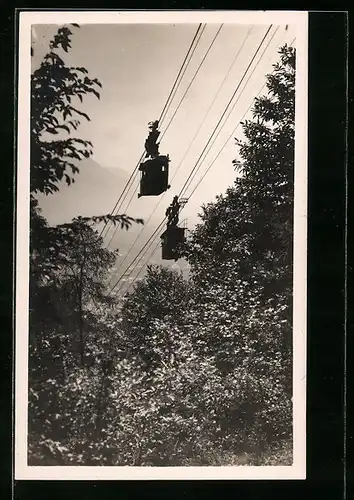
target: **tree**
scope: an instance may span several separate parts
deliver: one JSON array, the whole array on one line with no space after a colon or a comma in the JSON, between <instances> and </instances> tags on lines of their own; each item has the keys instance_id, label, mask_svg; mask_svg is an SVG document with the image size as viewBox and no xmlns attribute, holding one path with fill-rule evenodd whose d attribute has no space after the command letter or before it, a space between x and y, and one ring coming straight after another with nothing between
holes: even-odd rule
<instances>
[{"instance_id":1,"label":"tree","mask_svg":"<svg viewBox=\"0 0 354 500\"><path fill-rule=\"evenodd\" d=\"M102 239L94 229L79 217L71 223L48 229L48 246L42 246L42 254L38 257L39 261L48 263L46 270L40 274L40 282L32 286L30 301L30 351L29 376L31 392L30 401L30 429L37 432L47 429L50 436L58 432L58 424L64 427L63 419L53 419L53 415L60 415L59 408L63 408L63 414L66 415L65 401L60 398L60 386L67 383L72 374L87 367L100 368L99 372L104 376L104 368L115 356L121 342L112 327L102 325L102 318L107 318L103 308L110 310L112 300L106 296L106 285L110 271L116 259L116 253L102 247ZM43 254L47 254L42 261Z\"/></svg>"},{"instance_id":2,"label":"tree","mask_svg":"<svg viewBox=\"0 0 354 500\"><path fill-rule=\"evenodd\" d=\"M191 251L187 251L190 262L203 262L215 267L214 261L222 262L232 255L236 257L239 276L249 277L255 273L254 264L257 263L257 273L260 277L267 273L270 279L277 268L288 276L292 260L292 238L294 151L295 50L286 46L280 50L281 62L275 65L273 74L268 76L267 84L269 95L257 99L253 110L254 118L242 124L246 141L236 140L242 160L233 162L242 175L236 180L235 185L227 190L226 195L218 197L217 202L203 206L202 223L193 234ZM285 278L288 291L292 283ZM269 294L274 291L267 287Z\"/></svg>"},{"instance_id":3,"label":"tree","mask_svg":"<svg viewBox=\"0 0 354 500\"><path fill-rule=\"evenodd\" d=\"M221 286L225 279L236 290L240 300L249 296L274 305L283 298L287 300L287 320L291 311L292 277L293 178L294 156L294 112L295 58L294 49L286 46L280 50L281 62L275 65L274 73L268 76L267 84L269 95L257 99L253 110L254 118L242 124L246 141L237 141L242 162L236 162L243 175L235 181L235 185L227 190L226 195L218 197L216 203L211 203L203 208L202 221L193 233L185 251L192 267L191 271L194 281L198 283L211 283L214 287Z\"/></svg>"},{"instance_id":4,"label":"tree","mask_svg":"<svg viewBox=\"0 0 354 500\"><path fill-rule=\"evenodd\" d=\"M91 408L87 400L87 409L95 410L96 428L100 427L98 420L107 391L107 372L122 344L112 325L109 309L111 302L106 293L106 284L108 273L116 258L115 253L103 248L103 240L91 225L101 222L118 224L128 230L132 222L143 223L142 219L134 219L126 215L100 215L89 218L79 216L67 224L51 227L43 216L35 195L40 192L49 195L57 191L59 182L63 179L70 185L79 171L80 161L92 155L92 144L78 137L65 138L79 128L81 118L89 120L89 116L80 109L80 104L89 93L99 98L100 81L89 77L86 68L66 66L62 56L71 46L72 30L65 26L59 29L50 44L50 49L38 69L34 71L31 80L31 130L30 265L30 326L29 419L31 456L35 458L37 445L46 449L60 449L60 434L70 433L75 417L69 410L76 411L72 400L65 397L63 386L73 389L70 396L77 397L75 381L85 373L92 374ZM82 435L83 428L76 425L73 430L75 436Z\"/></svg>"},{"instance_id":5,"label":"tree","mask_svg":"<svg viewBox=\"0 0 354 500\"><path fill-rule=\"evenodd\" d=\"M58 290L58 274L62 271L61 255L68 257L66 245L72 250L71 261L72 266L80 267L83 257L78 255L80 250L84 251L87 263L89 258L84 247L80 245L76 246L72 239L76 236L81 238L83 234L91 238L90 251L94 253L92 257L94 262L98 251L102 259L102 271L106 272L105 250L97 248L103 244L102 239L97 239L89 225L101 222L119 224L121 228L128 229L133 221L143 223L142 219L134 219L126 215L100 215L89 218L78 218L67 224L54 228L50 227L42 214L35 195L40 192L49 195L58 190L58 184L64 177L69 186L79 171L79 161L92 155L92 143L77 137L64 138L65 134L70 134L79 128L81 118L89 120L89 116L78 108L88 94L92 94L98 98L101 84L96 78L91 80L86 69L81 67L67 67L61 55L70 49L72 32L66 25L58 30L50 44L48 53L38 68L33 73L31 80L31 175L30 226L31 259L30 284L31 290L30 307L32 311L32 330L39 321L46 321L42 314L54 314L52 301L46 298L47 312L40 306L35 297L43 299L48 290L47 283L54 283ZM97 285L89 290L93 299L98 289ZM99 276L99 261L94 269ZM75 292L79 295L77 282L75 283ZM53 135L58 136L57 140L51 140ZM82 314L78 312L76 317L80 318ZM67 284L63 283L63 291ZM72 262L76 257L77 263Z\"/></svg>"},{"instance_id":6,"label":"tree","mask_svg":"<svg viewBox=\"0 0 354 500\"><path fill-rule=\"evenodd\" d=\"M233 395L224 412L226 428L247 426L248 432L245 442L250 441L251 428L255 431L254 438L260 440L263 432L265 444L291 435L292 319L292 236L293 214L294 135L295 71L295 49L285 46L280 49L280 62L275 65L273 74L267 77L268 95L257 99L253 111L253 119L243 123L244 141L236 141L241 159L234 162L241 175L225 194L203 208L202 221L193 232L185 248L185 255L191 265L191 276L195 286L195 325L204 324L195 339L202 352L216 353L217 365L232 382Z\"/></svg>"},{"instance_id":7,"label":"tree","mask_svg":"<svg viewBox=\"0 0 354 500\"><path fill-rule=\"evenodd\" d=\"M133 351L140 356L142 360L146 362L148 368L160 363L167 356L171 356L173 352L173 342L172 333L168 336L161 334L157 324L160 320L178 328L184 315L188 312L188 303L191 291L189 285L178 272L159 266L148 266L145 278L137 284L133 292L125 297L122 309L122 327Z\"/></svg>"},{"instance_id":8,"label":"tree","mask_svg":"<svg viewBox=\"0 0 354 500\"><path fill-rule=\"evenodd\" d=\"M72 176L80 171L74 161L89 157L92 153L92 143L78 138L70 138L66 140L48 140L53 134L58 136L61 131L65 131L69 134L80 126L80 117L90 120L89 116L77 107L76 101L83 102L83 96L90 93L100 98L98 90L102 85L97 79L90 79L87 75L87 70L81 67L73 68L67 67L58 52L61 48L66 53L71 46L71 39L72 31L67 27L61 27L50 44L50 50L37 70L33 71L31 82L31 192L49 194L59 190L57 185L64 176L68 185L74 180Z\"/></svg>"},{"instance_id":9,"label":"tree","mask_svg":"<svg viewBox=\"0 0 354 500\"><path fill-rule=\"evenodd\" d=\"M37 312L43 302L44 296L48 294L47 305L52 304L51 311L53 310L53 305L57 307L56 317L62 322L66 316L67 325L72 328L75 324L78 332L78 344L82 365L84 361L84 320L85 308L93 305L104 304L108 306L112 303L112 299L108 297L106 293L107 277L116 260L116 252L103 248L103 240L93 228L79 216L70 223L57 226L48 230L48 246L42 247L41 261L51 264L40 287L36 287L38 293L33 295L33 300L40 299L34 308ZM66 314L60 314L66 309ZM43 313L40 314L43 320Z\"/></svg>"}]
</instances>

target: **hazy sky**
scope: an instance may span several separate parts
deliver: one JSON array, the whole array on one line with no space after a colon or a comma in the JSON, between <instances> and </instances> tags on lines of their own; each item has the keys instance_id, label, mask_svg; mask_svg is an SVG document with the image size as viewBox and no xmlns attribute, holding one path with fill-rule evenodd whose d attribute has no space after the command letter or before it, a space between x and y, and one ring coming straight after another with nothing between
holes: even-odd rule
<instances>
[{"instance_id":1,"label":"hazy sky","mask_svg":"<svg viewBox=\"0 0 354 500\"><path fill-rule=\"evenodd\" d=\"M93 159L105 167L119 168L131 173L144 149L144 142L148 132L148 121L158 119L198 25L117 25L82 25L80 29L73 28L72 49L65 57L67 64L87 67L90 76L98 78L103 85L100 100L88 97L81 107L91 118L91 122L81 121L80 134L94 143ZM171 178L180 166L172 186L157 209L163 212L173 196L183 185L199 156L265 33L268 26L254 26L245 43L206 120L184 161L180 163L230 67L251 26L243 25L224 25L161 143L159 152L170 155ZM240 98L189 189L191 191L239 121L264 83L266 74L276 59L279 46L294 39L294 33L290 27L280 26L241 96L241 92L249 73L240 88ZM233 136L185 208L183 214L193 216L202 202L213 199L216 193L224 192L235 177L231 161L238 155ZM161 125L162 134L220 25L207 25L165 121ZM49 41L56 30L56 26L36 25L33 30L34 66L38 65L47 50ZM154 208L160 197L137 200L136 197L129 208L133 215L138 214L144 201L144 211ZM266 43L275 31L275 26L270 33ZM235 133L240 136L241 126ZM259 59L262 49L254 62Z\"/></svg>"},{"instance_id":2,"label":"hazy sky","mask_svg":"<svg viewBox=\"0 0 354 500\"><path fill-rule=\"evenodd\" d=\"M91 118L90 122L82 121L79 135L93 143L94 147L93 159L102 166L124 170L131 173L144 149L144 142L148 133L148 122L158 118L165 103L198 25L186 24L141 24L114 24L108 25L81 25L80 29L73 27L72 50L62 55L68 65L86 67L90 77L97 77L102 83L101 99L87 97L81 107ZM156 207L155 215L162 220L173 196L179 192L196 162L267 30L269 26L228 24L223 26L200 70L161 142L160 153L170 155L170 180L179 168L170 188L164 195L139 199L135 195L128 209L129 215L147 218ZM279 57L277 51L285 42L292 43L295 37L295 30L290 24L288 28L284 26L273 26L235 97L236 104L208 155L203 162L187 192L187 197L204 173L265 83L265 77ZM238 156L233 137L242 137L239 127L181 213L181 220L187 218L189 227L193 226L203 203L213 200L218 193L223 193L236 177L231 161ZM220 25L208 23L168 113L160 127L163 132L208 48ZM58 27L54 25L35 25L32 31L32 42L34 50L33 67L37 67L48 49L49 42ZM206 119L204 117L239 50L244 44ZM117 186L116 196L106 202L113 208L124 186ZM138 183L137 177L125 200L129 200ZM137 252L149 235L145 235L137 247ZM202 122L202 127L196 138L192 140ZM263 51L271 37L272 39L262 58ZM181 164L181 160L190 146L189 152ZM254 67L256 68L250 80L246 83ZM127 207L125 201L121 211Z\"/></svg>"}]
</instances>

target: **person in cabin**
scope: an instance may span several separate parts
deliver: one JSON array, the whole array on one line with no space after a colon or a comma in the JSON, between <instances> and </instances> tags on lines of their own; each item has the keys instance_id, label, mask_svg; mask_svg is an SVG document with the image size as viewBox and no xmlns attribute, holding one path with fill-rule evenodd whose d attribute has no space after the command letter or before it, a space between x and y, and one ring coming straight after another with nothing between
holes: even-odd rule
<instances>
[{"instance_id":1,"label":"person in cabin","mask_svg":"<svg viewBox=\"0 0 354 500\"><path fill-rule=\"evenodd\" d=\"M157 130L159 125L159 121L157 120L153 121L152 121L148 123L148 126L151 131L153 131Z\"/></svg>"},{"instance_id":2,"label":"person in cabin","mask_svg":"<svg viewBox=\"0 0 354 500\"><path fill-rule=\"evenodd\" d=\"M150 131L148 137L145 142L145 149L148 157L149 156L155 159L159 154L159 143L157 143L157 140L160 134L160 131L158 131L158 126L159 122L157 120L149 123L149 129Z\"/></svg>"},{"instance_id":3,"label":"person in cabin","mask_svg":"<svg viewBox=\"0 0 354 500\"><path fill-rule=\"evenodd\" d=\"M148 137L145 142L145 147L146 153L148 157L155 158L159 156L159 143L156 143L150 140L150 138Z\"/></svg>"}]
</instances>

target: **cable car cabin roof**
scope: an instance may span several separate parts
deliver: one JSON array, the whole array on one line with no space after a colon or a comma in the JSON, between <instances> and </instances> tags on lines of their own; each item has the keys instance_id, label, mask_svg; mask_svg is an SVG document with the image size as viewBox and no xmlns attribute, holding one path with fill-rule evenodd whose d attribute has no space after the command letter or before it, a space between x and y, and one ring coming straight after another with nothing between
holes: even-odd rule
<instances>
[{"instance_id":1,"label":"cable car cabin roof","mask_svg":"<svg viewBox=\"0 0 354 500\"><path fill-rule=\"evenodd\" d=\"M166 191L170 187L168 183L168 168L169 160L168 156L158 156L157 158L149 159L140 165L139 168L142 172L140 183L140 192L137 197L146 196L154 196L159 195Z\"/></svg>"}]
</instances>

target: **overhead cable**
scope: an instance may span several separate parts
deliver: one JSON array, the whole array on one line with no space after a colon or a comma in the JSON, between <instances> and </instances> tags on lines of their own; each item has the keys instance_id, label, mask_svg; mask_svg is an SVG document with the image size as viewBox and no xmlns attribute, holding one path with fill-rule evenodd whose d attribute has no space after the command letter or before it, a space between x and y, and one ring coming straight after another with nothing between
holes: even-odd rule
<instances>
[{"instance_id":1,"label":"overhead cable","mask_svg":"<svg viewBox=\"0 0 354 500\"><path fill-rule=\"evenodd\" d=\"M200 23L193 38L186 55L183 61L174 83L169 95L164 106L160 116L159 121L163 118L166 111L170 103L172 95L177 85L179 85L180 80L180 76L183 70L186 65L189 55L193 49L194 44L202 27L202 23ZM122 192L110 214L112 216L117 208L134 175L145 155L145 150L140 157ZM107 221L101 231L100 236L104 232L108 225L109 221Z\"/></svg>"},{"instance_id":2,"label":"overhead cable","mask_svg":"<svg viewBox=\"0 0 354 500\"><path fill-rule=\"evenodd\" d=\"M189 180L203 155L203 154L211 140L227 111L236 93L245 77L247 73L258 53L268 34L272 27L272 25L270 25L251 60L234 92L225 109L213 131L207 143L197 161L196 165L195 165L180 192L179 197L180 197ZM135 267L136 267L143 257L143 255L141 255L149 244L151 240L153 240L155 235L160 229L166 220L166 216L163 220L155 230L143 247L128 267L128 270L139 258L138 262L132 270L129 275L131 275ZM118 279L118 280L111 290L110 293L115 289L121 280L122 279ZM125 275L125 273L122 274Z\"/></svg>"}]
</instances>

